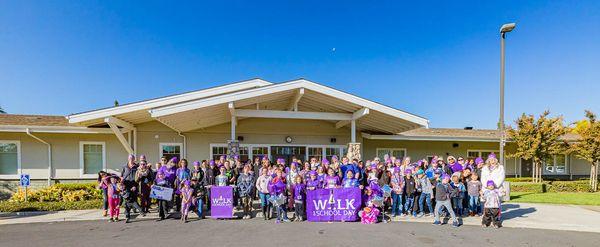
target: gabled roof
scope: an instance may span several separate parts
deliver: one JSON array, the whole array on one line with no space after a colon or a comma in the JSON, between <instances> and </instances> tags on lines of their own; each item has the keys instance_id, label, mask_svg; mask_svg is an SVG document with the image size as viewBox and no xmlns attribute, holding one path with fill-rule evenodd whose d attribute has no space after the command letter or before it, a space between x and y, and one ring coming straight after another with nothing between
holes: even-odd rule
<instances>
[{"instance_id":1,"label":"gabled roof","mask_svg":"<svg viewBox=\"0 0 600 247\"><path fill-rule=\"evenodd\" d=\"M10 114L0 114L0 125L16 125L39 126L75 126L68 123L67 119L63 116L43 115L32 115Z\"/></svg>"},{"instance_id":2,"label":"gabled roof","mask_svg":"<svg viewBox=\"0 0 600 247\"><path fill-rule=\"evenodd\" d=\"M223 85L199 90L185 93L156 98L127 104L107 108L72 114L66 117L70 123L76 123L87 126L99 123L106 117L113 116L119 116L124 120L133 123L140 123L152 120L147 111L150 109L188 101L200 99L228 93L255 88L271 85L273 83L257 78L249 80ZM120 116L127 113L130 116Z\"/></svg>"},{"instance_id":3,"label":"gabled roof","mask_svg":"<svg viewBox=\"0 0 600 247\"><path fill-rule=\"evenodd\" d=\"M286 110L288 103L294 100L297 92L302 89L303 95L298 102L298 111L315 112L346 113L352 113L367 107L370 113L357 121L360 130L377 133L397 133L415 128L428 126L428 120L422 117L384 105L341 91L304 79L299 79L292 81L210 97L156 108L149 110L152 117L174 128L185 131L208 127L229 122L231 118L227 106L229 102L234 102L236 108L240 109L256 107L262 110Z\"/></svg>"}]
</instances>

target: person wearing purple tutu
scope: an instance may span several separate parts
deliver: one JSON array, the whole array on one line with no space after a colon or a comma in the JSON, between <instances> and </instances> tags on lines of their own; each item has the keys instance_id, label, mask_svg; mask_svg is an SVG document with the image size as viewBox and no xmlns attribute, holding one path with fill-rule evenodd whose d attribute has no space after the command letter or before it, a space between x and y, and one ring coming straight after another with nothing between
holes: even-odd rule
<instances>
[{"instance_id":1,"label":"person wearing purple tutu","mask_svg":"<svg viewBox=\"0 0 600 247\"><path fill-rule=\"evenodd\" d=\"M277 214L277 223L282 222L290 222L287 216L285 198L285 192L286 188L285 179L283 175L283 171L280 169L275 169L275 177L270 181L269 186L269 192L272 197L274 197L282 199L282 203L276 206Z\"/></svg>"},{"instance_id":2,"label":"person wearing purple tutu","mask_svg":"<svg viewBox=\"0 0 600 247\"><path fill-rule=\"evenodd\" d=\"M181 184L180 190L181 202L181 207L180 205L181 213L181 221L185 223L189 222L188 221L188 218L190 207L192 203L193 190L190 185L190 180L185 179Z\"/></svg>"}]
</instances>

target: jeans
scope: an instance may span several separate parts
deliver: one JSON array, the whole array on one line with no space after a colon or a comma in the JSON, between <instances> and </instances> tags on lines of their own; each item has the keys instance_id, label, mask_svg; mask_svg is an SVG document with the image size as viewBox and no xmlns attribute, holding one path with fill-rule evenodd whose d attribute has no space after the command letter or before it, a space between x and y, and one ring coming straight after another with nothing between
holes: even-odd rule
<instances>
[{"instance_id":1,"label":"jeans","mask_svg":"<svg viewBox=\"0 0 600 247\"><path fill-rule=\"evenodd\" d=\"M433 211L432 209L431 194L427 193L422 193L419 199L419 205L421 214L422 213L424 213L424 204L422 203L426 202L427 206L429 211L427 212L432 213Z\"/></svg>"},{"instance_id":2,"label":"jeans","mask_svg":"<svg viewBox=\"0 0 600 247\"><path fill-rule=\"evenodd\" d=\"M392 211L391 209L392 216L402 214L403 210L402 209L402 194L397 194L393 192L391 193L392 201Z\"/></svg>"},{"instance_id":3,"label":"jeans","mask_svg":"<svg viewBox=\"0 0 600 247\"><path fill-rule=\"evenodd\" d=\"M295 217L296 219L303 220L305 219L305 211L303 202L301 201L296 200L294 203Z\"/></svg>"},{"instance_id":4,"label":"jeans","mask_svg":"<svg viewBox=\"0 0 600 247\"><path fill-rule=\"evenodd\" d=\"M452 203L453 209L454 209L456 214L460 216L462 215L463 203L463 198L458 197L453 197L452 199Z\"/></svg>"},{"instance_id":5,"label":"jeans","mask_svg":"<svg viewBox=\"0 0 600 247\"><path fill-rule=\"evenodd\" d=\"M131 215L130 213L132 208L136 209L139 212L143 212L142 208L140 206L137 201L133 199L128 199L130 200L125 200L124 207L125 205L125 215L127 219L130 219Z\"/></svg>"},{"instance_id":6,"label":"jeans","mask_svg":"<svg viewBox=\"0 0 600 247\"><path fill-rule=\"evenodd\" d=\"M406 195L406 200L404 206L404 210L407 215L411 210L412 210L414 202L414 194L412 195ZM417 212L412 212L415 213Z\"/></svg>"},{"instance_id":7,"label":"jeans","mask_svg":"<svg viewBox=\"0 0 600 247\"><path fill-rule=\"evenodd\" d=\"M277 207L277 220L283 221L284 220L288 220L286 206L287 208L287 204L282 204Z\"/></svg>"},{"instance_id":8,"label":"jeans","mask_svg":"<svg viewBox=\"0 0 600 247\"><path fill-rule=\"evenodd\" d=\"M268 199L270 198L270 194L266 193L259 192L259 197L261 202L261 206L264 207L268 206L269 202Z\"/></svg>"},{"instance_id":9,"label":"jeans","mask_svg":"<svg viewBox=\"0 0 600 247\"><path fill-rule=\"evenodd\" d=\"M445 207L449 213L453 222L458 222L456 216L453 211L452 208L452 206L449 200L445 200L443 201L437 201L435 207L434 216L435 214L435 221L438 222L440 221L440 211L442 207Z\"/></svg>"},{"instance_id":10,"label":"jeans","mask_svg":"<svg viewBox=\"0 0 600 247\"><path fill-rule=\"evenodd\" d=\"M196 212L199 218L202 218L203 208L203 199L201 198L197 198L196 209L197 209Z\"/></svg>"},{"instance_id":11,"label":"jeans","mask_svg":"<svg viewBox=\"0 0 600 247\"><path fill-rule=\"evenodd\" d=\"M479 202L479 196L469 196L469 212L474 213L479 213L479 207L480 209Z\"/></svg>"}]
</instances>

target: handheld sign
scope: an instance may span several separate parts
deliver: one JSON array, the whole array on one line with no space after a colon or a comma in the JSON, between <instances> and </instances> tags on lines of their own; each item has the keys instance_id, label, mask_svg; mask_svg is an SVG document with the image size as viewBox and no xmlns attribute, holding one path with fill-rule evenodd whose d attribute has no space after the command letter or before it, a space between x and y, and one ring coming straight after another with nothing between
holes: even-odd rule
<instances>
[{"instance_id":1,"label":"handheld sign","mask_svg":"<svg viewBox=\"0 0 600 247\"><path fill-rule=\"evenodd\" d=\"M160 200L171 201L173 192L173 189L154 185L153 186L152 184L151 189L150 197L154 199Z\"/></svg>"}]
</instances>

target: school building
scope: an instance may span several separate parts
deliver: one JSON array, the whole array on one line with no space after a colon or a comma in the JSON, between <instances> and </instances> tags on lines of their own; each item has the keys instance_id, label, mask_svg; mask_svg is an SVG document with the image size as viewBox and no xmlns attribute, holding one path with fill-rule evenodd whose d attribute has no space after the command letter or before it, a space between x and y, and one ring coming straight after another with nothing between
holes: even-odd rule
<instances>
[{"instance_id":1,"label":"school building","mask_svg":"<svg viewBox=\"0 0 600 247\"><path fill-rule=\"evenodd\" d=\"M415 160L436 154L443 156L484 157L491 152L498 154L499 135L497 130L470 129L430 128L428 119L304 79L273 83L258 78L216 87L64 116L49 116L0 114L0 188L5 191L15 191L20 174L30 174L33 182L39 185L60 182L77 182L94 179L98 170L119 171L126 161L127 154L145 154L150 162L158 162L161 156L176 156L190 160L209 159L235 152L244 160L266 155L272 159L296 156L304 159L347 155L365 160L388 154L398 157L410 156ZM570 155L558 155L544 164L544 176L559 176L568 179L589 175L589 164ZM531 176L531 162L517 158L509 158L505 165L507 176ZM509 142L505 148L508 153L514 151L514 145ZM574 141L577 136L564 136Z\"/></svg>"}]
</instances>

